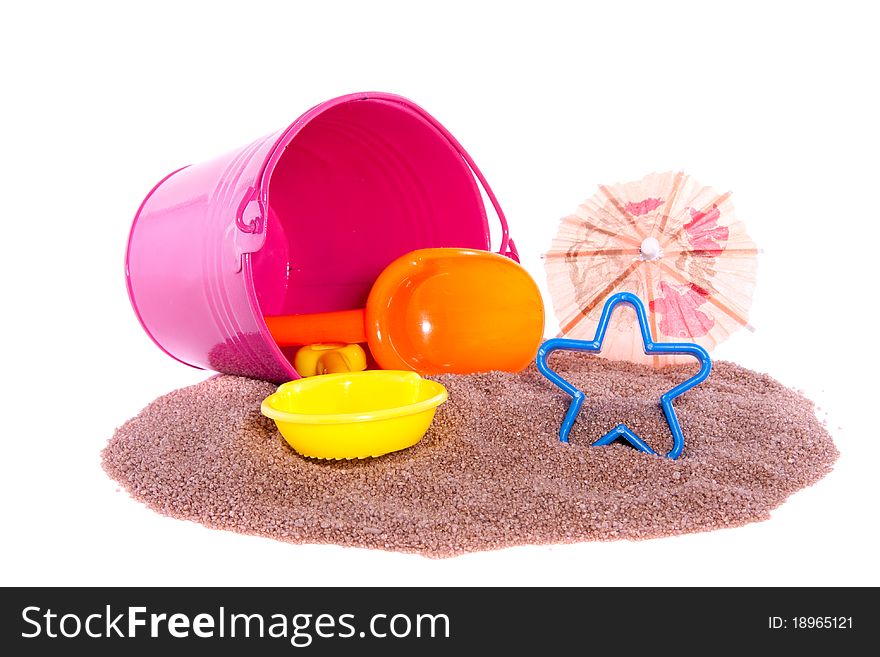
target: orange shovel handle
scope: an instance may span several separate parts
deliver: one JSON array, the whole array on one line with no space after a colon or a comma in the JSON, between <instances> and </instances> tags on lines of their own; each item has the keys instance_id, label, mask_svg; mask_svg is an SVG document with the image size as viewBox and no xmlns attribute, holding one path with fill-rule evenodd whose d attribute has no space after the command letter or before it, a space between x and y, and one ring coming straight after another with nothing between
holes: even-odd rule
<instances>
[{"instance_id":1,"label":"orange shovel handle","mask_svg":"<svg viewBox=\"0 0 880 657\"><path fill-rule=\"evenodd\" d=\"M275 342L281 347L324 343L363 343L367 341L365 330L365 309L355 309L340 311L297 315L267 316L263 318Z\"/></svg>"}]
</instances>

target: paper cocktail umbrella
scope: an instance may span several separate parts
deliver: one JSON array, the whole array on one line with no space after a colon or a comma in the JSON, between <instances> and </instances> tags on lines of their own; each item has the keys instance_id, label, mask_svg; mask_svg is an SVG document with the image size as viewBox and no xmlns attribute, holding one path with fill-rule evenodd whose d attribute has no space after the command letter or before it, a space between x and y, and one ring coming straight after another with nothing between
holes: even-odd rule
<instances>
[{"instance_id":1,"label":"paper cocktail umbrella","mask_svg":"<svg viewBox=\"0 0 880 657\"><path fill-rule=\"evenodd\" d=\"M563 336L580 339L593 338L605 299L617 292L632 292L646 303L652 334L657 341L693 341L710 351L740 327L750 328L748 317L755 281L758 251L741 222L736 219L729 192L720 194L683 173L652 174L636 182L599 187L599 191L579 206L575 213L562 219L549 252L544 255L549 289ZM667 365L677 357L644 355L633 313L620 313L611 321L602 355L614 359Z\"/></svg>"}]
</instances>

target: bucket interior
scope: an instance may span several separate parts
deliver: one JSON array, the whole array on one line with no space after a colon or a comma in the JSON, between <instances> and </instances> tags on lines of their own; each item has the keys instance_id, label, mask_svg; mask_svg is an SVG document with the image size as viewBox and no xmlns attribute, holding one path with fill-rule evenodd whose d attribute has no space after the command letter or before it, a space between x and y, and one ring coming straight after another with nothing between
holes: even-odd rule
<instances>
[{"instance_id":1,"label":"bucket interior","mask_svg":"<svg viewBox=\"0 0 880 657\"><path fill-rule=\"evenodd\" d=\"M429 247L457 247L488 248L488 229L484 206L471 171L456 150L427 120L402 104L368 98L334 106L313 119L293 137L269 175L267 236L265 244L251 259L255 290L263 315L310 313L363 307L373 282L387 264L410 250Z\"/></svg>"},{"instance_id":2,"label":"bucket interior","mask_svg":"<svg viewBox=\"0 0 880 657\"><path fill-rule=\"evenodd\" d=\"M299 314L363 308L374 280L391 261L411 250L429 247L452 247L489 248L489 231L483 202L471 171L455 148L426 118L406 105L383 99L360 99L333 106L311 120L289 140L273 169L268 172L268 212L266 242L251 258L252 279L262 315Z\"/></svg>"}]
</instances>

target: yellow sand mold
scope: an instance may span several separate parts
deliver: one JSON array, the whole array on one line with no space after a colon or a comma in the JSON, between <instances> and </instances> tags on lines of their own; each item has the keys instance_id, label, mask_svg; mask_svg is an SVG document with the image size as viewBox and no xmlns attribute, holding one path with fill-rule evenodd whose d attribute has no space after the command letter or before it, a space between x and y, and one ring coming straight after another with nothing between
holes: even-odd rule
<instances>
[{"instance_id":1,"label":"yellow sand mold","mask_svg":"<svg viewBox=\"0 0 880 657\"><path fill-rule=\"evenodd\" d=\"M415 372L391 370L372 370L360 372L345 372L301 379L285 383L262 402L261 410L264 415L274 420L281 434L294 450L305 456L326 459L348 459L373 457L410 447L421 439L432 422L437 407L447 399L447 390L440 384L423 378Z\"/></svg>"}]
</instances>

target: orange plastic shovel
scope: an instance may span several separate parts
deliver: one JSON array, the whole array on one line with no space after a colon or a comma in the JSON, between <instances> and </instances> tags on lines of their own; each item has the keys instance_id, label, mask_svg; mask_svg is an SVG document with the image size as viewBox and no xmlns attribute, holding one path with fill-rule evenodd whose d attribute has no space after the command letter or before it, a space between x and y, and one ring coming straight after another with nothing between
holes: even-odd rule
<instances>
[{"instance_id":1,"label":"orange plastic shovel","mask_svg":"<svg viewBox=\"0 0 880 657\"><path fill-rule=\"evenodd\" d=\"M330 342L367 343L376 362L384 369L412 370L425 374L486 372L492 370L521 371L534 359L543 336L544 324L544 305L536 283L521 266L509 258L485 251L453 248L432 248L410 252L391 263L375 281L364 309L313 314L264 317L270 332L280 347Z\"/></svg>"}]
</instances>

